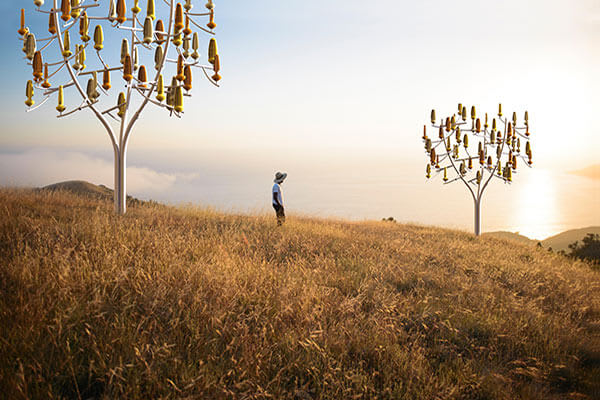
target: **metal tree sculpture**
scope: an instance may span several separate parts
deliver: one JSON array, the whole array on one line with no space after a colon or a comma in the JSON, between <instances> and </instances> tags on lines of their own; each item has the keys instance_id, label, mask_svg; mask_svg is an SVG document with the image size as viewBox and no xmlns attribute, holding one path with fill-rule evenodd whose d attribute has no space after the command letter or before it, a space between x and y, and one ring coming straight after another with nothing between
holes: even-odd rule
<instances>
[{"instance_id":1,"label":"metal tree sculpture","mask_svg":"<svg viewBox=\"0 0 600 400\"><path fill-rule=\"evenodd\" d=\"M498 109L498 125L495 117L489 126L487 112L483 124L477 116L475 105L470 109L471 126L467 129L467 107L458 103L458 113L441 120L439 125L435 125L436 121L435 109L431 111L431 121L432 127L438 130L438 139L431 139L427 134L426 126L424 126L423 137L426 152L430 160L426 168L426 178L431 178L432 170L443 174L444 185L461 180L471 193L474 203L474 227L475 235L479 236L481 232L481 202L483 194L490 181L494 178L500 179L505 183L511 183L520 160L530 168L532 164L532 152L529 140L529 120L527 110L524 115L523 126L517 126L517 115L513 112L511 121L503 117L501 103ZM478 141L477 152L469 149L469 141L473 142L469 135ZM455 172L453 178L448 178L448 169ZM525 147L523 153L521 139L525 140Z\"/></svg>"},{"instance_id":2,"label":"metal tree sculpture","mask_svg":"<svg viewBox=\"0 0 600 400\"><path fill-rule=\"evenodd\" d=\"M206 6L207 12L192 14L192 0L186 0L184 5L173 0L162 0L166 5L161 7L168 11L166 20L158 19L154 0L147 0L146 17L142 20L138 17L142 11L138 4L140 0L133 0L133 7L128 11L125 0L95 0L91 1L81 0L61 0L60 9L57 0L52 0L54 6L48 11L42 9L45 0L34 0L36 11L48 15L48 29L50 37L37 40L25 25L25 10L21 9L21 26L18 32L24 45L23 50L33 69L33 79L27 82L25 104L29 107L28 112L38 108L56 93L58 118L63 118L85 109L91 110L104 126L111 140L114 152L114 199L116 212L123 215L126 211L126 161L127 145L134 127L146 105L151 103L178 117L184 112L184 96L189 96L192 88L192 68L200 68L210 82L218 87L220 63L216 40L211 37L208 48L208 65L199 64L199 35L190 28L190 24L210 35L214 35L214 0L207 0ZM123 32L125 37L121 38L120 61L116 66L109 66L101 56L108 51L104 49L104 31L107 28ZM120 73L124 83L124 88L111 103L107 103L111 86L111 73ZM66 88L74 88L81 97L81 103L67 112L64 100ZM44 62L41 53L56 41L58 45L58 61ZM157 71L153 80L149 81L147 67L139 63L143 56L152 57L152 52L154 57L153 67ZM174 65L175 73L169 85L164 83L163 72L167 63ZM95 52L98 68L90 69L86 64L86 50ZM67 82L55 87L49 81L62 69ZM34 89L42 91L45 98L34 108ZM101 16L88 15L88 11L105 5L105 13ZM80 43L75 43L70 32L78 24ZM195 21L194 17L208 17L207 30ZM79 80L88 77L86 89ZM45 43L42 48L37 48L37 42ZM98 74L102 74L102 82L98 82ZM174 58L168 58L171 49ZM90 24L97 23L93 29Z\"/></svg>"}]
</instances>

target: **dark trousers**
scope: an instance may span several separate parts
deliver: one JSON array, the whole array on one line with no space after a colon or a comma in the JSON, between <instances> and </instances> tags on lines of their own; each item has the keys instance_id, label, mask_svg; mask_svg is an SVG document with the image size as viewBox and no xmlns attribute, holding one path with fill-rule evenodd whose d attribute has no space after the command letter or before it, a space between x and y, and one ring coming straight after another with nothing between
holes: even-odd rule
<instances>
[{"instance_id":1,"label":"dark trousers","mask_svg":"<svg viewBox=\"0 0 600 400\"><path fill-rule=\"evenodd\" d=\"M276 213L277 221L277 225L280 226L285 222L285 218L284 207L280 205L273 204L273 208L275 209Z\"/></svg>"}]
</instances>

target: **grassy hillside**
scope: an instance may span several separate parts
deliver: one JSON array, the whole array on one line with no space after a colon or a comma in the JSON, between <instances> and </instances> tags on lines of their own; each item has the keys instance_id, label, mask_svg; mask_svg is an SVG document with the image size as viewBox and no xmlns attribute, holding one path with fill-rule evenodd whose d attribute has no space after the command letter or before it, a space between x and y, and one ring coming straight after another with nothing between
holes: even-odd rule
<instances>
[{"instance_id":1,"label":"grassy hillside","mask_svg":"<svg viewBox=\"0 0 600 400\"><path fill-rule=\"evenodd\" d=\"M319 399L527 399L598 398L600 363L600 274L584 264L538 249L492 238L476 238L466 233L419 226L381 223L360 223L290 218L284 227L277 229L273 216L236 216L195 209L177 209L145 203L131 208L125 218L113 216L111 201L79 197L68 193L0 190L0 391L5 398L86 398Z\"/></svg>"}]
</instances>

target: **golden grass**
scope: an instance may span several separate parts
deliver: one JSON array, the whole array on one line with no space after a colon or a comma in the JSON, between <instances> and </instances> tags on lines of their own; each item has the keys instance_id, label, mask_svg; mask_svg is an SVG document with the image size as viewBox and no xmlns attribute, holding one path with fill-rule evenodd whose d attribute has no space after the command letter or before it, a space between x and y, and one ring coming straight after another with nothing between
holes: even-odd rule
<instances>
[{"instance_id":1,"label":"golden grass","mask_svg":"<svg viewBox=\"0 0 600 400\"><path fill-rule=\"evenodd\" d=\"M130 209L125 217L114 217L111 203L67 194L4 189L0 191L0 390L6 398L85 398L330 399L516 399L592 398L599 395L600 355L600 274L584 264L541 250L491 238L478 238L466 233L427 227L377 222L357 223L290 217L284 227L276 228L274 216L238 216L191 208L173 208L148 203Z\"/></svg>"}]
</instances>

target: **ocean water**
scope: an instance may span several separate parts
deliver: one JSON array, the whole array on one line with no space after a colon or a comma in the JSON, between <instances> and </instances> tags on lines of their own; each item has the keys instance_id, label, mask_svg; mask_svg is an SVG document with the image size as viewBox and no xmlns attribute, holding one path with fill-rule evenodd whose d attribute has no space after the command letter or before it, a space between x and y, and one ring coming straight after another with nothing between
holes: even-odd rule
<instances>
[{"instance_id":1,"label":"ocean water","mask_svg":"<svg viewBox=\"0 0 600 400\"><path fill-rule=\"evenodd\" d=\"M293 163L284 171L289 174L282 187L286 212L290 215L305 215L348 219L357 221L374 220L391 217L400 222L433 225L472 231L474 216L473 200L465 185L459 181L444 186L440 175L427 180L423 171L418 170L411 164L394 163L383 160L364 162L358 161L354 163L336 162L314 164L308 161ZM569 229L600 225L600 181L538 168L524 168L514 175L512 184L506 184L494 178L484 193L482 205L482 231L502 231L518 232L533 239L543 239ZM206 205L230 212L254 213L259 212L272 213L270 194L274 168L257 165L249 165L244 168L222 171L215 170L196 173L187 181L176 180L167 193L140 193L140 195L171 203L190 203Z\"/></svg>"}]
</instances>

